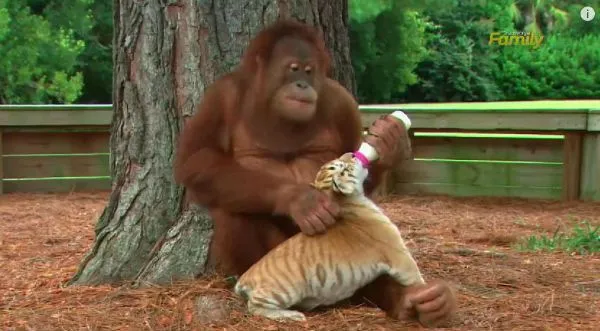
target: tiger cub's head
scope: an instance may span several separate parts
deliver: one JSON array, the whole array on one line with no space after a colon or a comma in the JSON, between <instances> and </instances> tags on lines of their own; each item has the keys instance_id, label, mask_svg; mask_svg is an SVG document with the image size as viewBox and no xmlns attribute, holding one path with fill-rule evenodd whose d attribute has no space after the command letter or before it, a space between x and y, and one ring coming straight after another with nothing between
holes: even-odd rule
<instances>
[{"instance_id":1,"label":"tiger cub's head","mask_svg":"<svg viewBox=\"0 0 600 331\"><path fill-rule=\"evenodd\" d=\"M314 188L324 191L332 191L347 196L364 194L363 183L368 175L368 170L359 165L351 153L346 153L340 157L324 164L319 170L313 183Z\"/></svg>"}]
</instances>

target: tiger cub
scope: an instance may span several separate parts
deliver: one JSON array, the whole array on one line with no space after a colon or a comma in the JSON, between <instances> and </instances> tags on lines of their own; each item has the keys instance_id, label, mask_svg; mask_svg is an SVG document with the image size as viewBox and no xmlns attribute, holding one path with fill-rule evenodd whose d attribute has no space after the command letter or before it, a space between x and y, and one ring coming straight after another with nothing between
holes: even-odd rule
<instances>
[{"instance_id":1,"label":"tiger cub","mask_svg":"<svg viewBox=\"0 0 600 331\"><path fill-rule=\"evenodd\" d=\"M405 287L418 283L424 284L424 280L416 263L406 246L398 229L371 200L364 195L363 183L368 174L367 170L357 165L352 153L346 153L339 158L324 164L320 169L312 186L329 194L340 204L340 214L336 223L323 234L310 236L299 233L279 245L248 269L238 280L234 289L235 293L246 299L249 313L276 320L306 321L305 314L292 308L308 311L320 306L331 305L352 296L356 291L374 280L382 274L388 274Z\"/></svg>"}]
</instances>

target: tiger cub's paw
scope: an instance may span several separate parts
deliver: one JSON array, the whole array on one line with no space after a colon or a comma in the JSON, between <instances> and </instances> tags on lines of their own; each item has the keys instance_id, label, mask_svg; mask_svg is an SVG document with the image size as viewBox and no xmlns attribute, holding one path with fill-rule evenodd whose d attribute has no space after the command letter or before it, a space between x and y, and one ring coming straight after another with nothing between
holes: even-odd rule
<instances>
[{"instance_id":1,"label":"tiger cub's paw","mask_svg":"<svg viewBox=\"0 0 600 331\"><path fill-rule=\"evenodd\" d=\"M279 312L279 320L289 320L302 322L306 321L306 316L302 313L298 311L288 310L284 310Z\"/></svg>"},{"instance_id":2,"label":"tiger cub's paw","mask_svg":"<svg viewBox=\"0 0 600 331\"><path fill-rule=\"evenodd\" d=\"M280 309L282 310L268 309L256 309L253 313L257 315L260 315L267 318L278 321L297 321L302 322L306 321L306 316L302 313L298 311Z\"/></svg>"}]
</instances>

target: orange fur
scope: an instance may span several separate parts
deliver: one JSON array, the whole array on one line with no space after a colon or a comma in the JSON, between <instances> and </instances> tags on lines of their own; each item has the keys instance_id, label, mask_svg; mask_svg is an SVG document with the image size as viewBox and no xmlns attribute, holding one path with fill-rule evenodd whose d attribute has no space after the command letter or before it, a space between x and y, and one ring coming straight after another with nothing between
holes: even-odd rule
<instances>
[{"instance_id":1,"label":"orange fur","mask_svg":"<svg viewBox=\"0 0 600 331\"><path fill-rule=\"evenodd\" d=\"M339 203L341 212L337 223L322 235L310 236L299 233L278 246L257 262L240 277L235 287L235 292L248 300L249 313L277 320L305 320L305 314L292 308L308 311L319 306L330 305L352 296L357 290L370 283L383 274L388 274L399 283L406 286L425 283L416 263L405 244L398 229L384 213L370 200L364 195L363 184L368 171L358 166L351 153L347 153L339 158L329 162L321 167L312 185L317 188L332 195Z\"/></svg>"}]
</instances>

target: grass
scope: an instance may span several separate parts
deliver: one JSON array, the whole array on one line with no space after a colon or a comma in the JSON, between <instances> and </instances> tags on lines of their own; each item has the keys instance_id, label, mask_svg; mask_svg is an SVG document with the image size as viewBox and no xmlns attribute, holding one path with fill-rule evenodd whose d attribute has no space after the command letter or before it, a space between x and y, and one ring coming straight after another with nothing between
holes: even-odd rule
<instances>
[{"instance_id":1,"label":"grass","mask_svg":"<svg viewBox=\"0 0 600 331\"><path fill-rule=\"evenodd\" d=\"M540 251L553 252L557 251L574 252L578 253L582 255L600 252L600 226L592 227L588 222L584 222L580 225L576 225L572 230L570 235L563 232L559 232L559 228L554 232L552 236L540 235L534 235L527 237L521 242L517 244L517 249L524 251Z\"/></svg>"}]
</instances>

